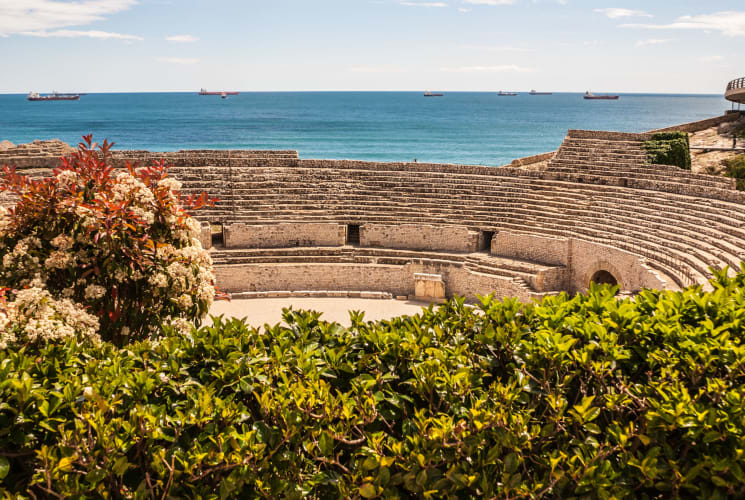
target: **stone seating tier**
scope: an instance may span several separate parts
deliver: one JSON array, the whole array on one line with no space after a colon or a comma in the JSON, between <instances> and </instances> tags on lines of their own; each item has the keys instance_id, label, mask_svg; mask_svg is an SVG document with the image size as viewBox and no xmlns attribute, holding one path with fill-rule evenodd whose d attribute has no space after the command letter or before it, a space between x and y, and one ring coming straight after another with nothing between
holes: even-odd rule
<instances>
[{"instance_id":1,"label":"stone seating tier","mask_svg":"<svg viewBox=\"0 0 745 500\"><path fill-rule=\"evenodd\" d=\"M367 247L347 247L311 247L232 249L215 249L212 254L215 265L237 265L304 263L344 263L367 264L404 265L410 263L426 263L434 265L461 267L484 274L506 277L521 283L535 292L547 290L535 290L538 272L557 267L512 259L490 256L480 253L429 252Z\"/></svg>"},{"instance_id":2,"label":"stone seating tier","mask_svg":"<svg viewBox=\"0 0 745 500\"><path fill-rule=\"evenodd\" d=\"M436 224L461 225L473 230L496 232L506 230L566 237L612 245L644 256L651 266L680 283L703 280L709 275L708 266L737 265L743 257L745 231L742 227L745 197L731 188L731 180L684 172L669 166L646 165L640 135L571 131L545 172L473 166L308 160L298 160L295 152L184 152L160 154L141 152L118 152L118 161L164 156L173 165L172 174L184 183L185 192L207 191L220 199L216 206L201 212L200 218L214 223L333 222L341 224ZM55 160L30 148L31 154L4 157L19 160L26 172L41 175ZM488 272L489 264L481 264L482 269Z\"/></svg>"},{"instance_id":3,"label":"stone seating tier","mask_svg":"<svg viewBox=\"0 0 745 500\"><path fill-rule=\"evenodd\" d=\"M391 201L399 202L398 196L380 196L380 207L363 203L374 195L367 194L358 199L352 196L339 197L337 191L332 191L333 195L321 196L315 207L306 205L286 210L277 208L275 202L270 201L265 214L262 209L259 192L245 191L246 199L251 200L247 206L239 208L238 213L252 213L249 217L239 216L242 221L261 220L318 220L344 222L352 222L353 220L386 222L405 221L413 222L436 221L447 223L465 223L466 225L488 229L494 212L499 212L498 208L514 210L511 215L493 223L507 223L511 221L524 229L531 225L529 220L520 219L520 214L513 207L485 206L483 211L473 210L474 218L470 220L463 220L469 207L452 206L454 201L435 196L443 189L429 187L426 194L409 185L409 191L415 191L409 203L405 196L400 202L409 213L392 212ZM558 213L551 213L551 204L556 202L558 193L554 190L547 190L548 200L534 200L536 191L525 190L525 186L520 185L521 190L514 194L514 204L535 207L534 213L525 213L539 223L542 217L554 218L572 216L577 217L583 214L571 212L577 205L577 186L563 185L567 192L567 205ZM293 198L309 201L322 188L314 181L314 189L292 187L292 194L282 190L281 186L274 186L267 189L265 194L275 198L279 195L286 207L294 203ZM627 200L620 200L621 206L627 206L631 218L626 227L638 234L638 216L635 209L640 196L638 191L627 197L634 201L634 205L629 205ZM669 196L664 195L653 200L649 214L665 214L670 204ZM572 232L562 227L560 234L575 234L587 233L594 223L576 220L569 226L574 226ZM458 194L457 201L462 201L467 192L473 193L476 187L474 180L463 181L463 191L453 193ZM700 201L691 204L696 210L688 215L691 220L699 220L709 214L702 214ZM430 211L424 213L422 207L414 205L423 193L431 203ZM342 217L332 215L339 211L338 204L341 197L356 208L347 207ZM669 240L679 236L674 222L663 217L660 222L671 227ZM708 274L705 269L716 260L695 262L702 275ZM598 199L598 186L589 186L590 190L589 196ZM503 199L513 194L495 192L494 198ZM711 236L714 243L720 241L720 233L715 231ZM412 219L411 208L416 208L421 217ZM738 262L739 257L730 256L728 263L733 264ZM371 186L370 192L381 192L381 186ZM733 213L727 213L730 219L727 223L737 223L737 219L731 217ZM692 241L685 240L685 244L697 244L698 234ZM390 215L383 218L377 216L376 210ZM664 239L656 238L661 242L660 250L664 254ZM601 220L601 226L614 223L610 220ZM545 224L534 225L536 229L541 226L545 229L551 228ZM654 229L653 235L666 235ZM606 226L599 234L609 231ZM293 185L283 181L280 185ZM395 181L401 186L402 179ZM686 252L686 247L682 246L681 251ZM592 218L597 218L597 214L592 213ZM578 226L584 226L580 232ZM489 186L492 188L505 186ZM433 211L439 210L440 214Z\"/></svg>"},{"instance_id":4,"label":"stone seating tier","mask_svg":"<svg viewBox=\"0 0 745 500\"><path fill-rule=\"evenodd\" d=\"M548 293L556 293L565 286L566 276L562 267L543 265L481 254L403 251L378 248L344 247L271 248L267 249L213 249L212 254L218 274L218 282L223 282L232 293L231 287L244 287L250 282L251 293L262 291L261 287L286 286L279 288L293 292L292 285L310 273L322 271L323 289L346 289L350 283L356 283L364 289L380 290L385 288L396 295L410 295L412 290L406 283L417 273L427 273L443 276L456 288L456 293L467 296L473 301L477 298L470 290L472 281L485 280L489 283L483 293L490 291L526 299L539 298ZM358 282L348 276L355 273L370 278L380 273L394 277L391 283L366 285L365 280ZM250 279L233 279L236 273L242 273Z\"/></svg>"}]
</instances>

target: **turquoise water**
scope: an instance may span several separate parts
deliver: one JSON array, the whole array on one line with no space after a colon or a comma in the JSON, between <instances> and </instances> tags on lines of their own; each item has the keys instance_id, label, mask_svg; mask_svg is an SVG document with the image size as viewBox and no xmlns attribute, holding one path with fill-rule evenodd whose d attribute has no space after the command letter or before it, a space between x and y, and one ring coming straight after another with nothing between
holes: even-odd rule
<instances>
[{"instance_id":1,"label":"turquoise water","mask_svg":"<svg viewBox=\"0 0 745 500\"><path fill-rule=\"evenodd\" d=\"M279 93L246 93L223 100L218 97L183 93L89 94L75 102L28 102L23 95L0 95L0 139L18 143L55 137L75 145L83 134L92 133L97 140L108 138L116 142L118 149L148 149L154 151L169 151L181 149L295 149L304 158L352 159L386 161L422 161L493 165L502 165L513 159L556 149L570 128L639 132L719 115L729 107L722 96L680 95L622 95L620 101L584 101L581 94L556 94L549 96L498 97L496 93L454 92L439 98L424 98L420 92L285 92Z\"/></svg>"}]
</instances>

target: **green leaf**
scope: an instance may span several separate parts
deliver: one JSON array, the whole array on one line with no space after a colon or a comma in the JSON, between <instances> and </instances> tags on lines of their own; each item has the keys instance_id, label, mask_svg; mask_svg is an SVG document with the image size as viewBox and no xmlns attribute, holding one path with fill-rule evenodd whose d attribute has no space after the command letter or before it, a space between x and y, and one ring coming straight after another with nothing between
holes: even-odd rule
<instances>
[{"instance_id":1,"label":"green leaf","mask_svg":"<svg viewBox=\"0 0 745 500\"><path fill-rule=\"evenodd\" d=\"M368 471L377 468L379 463L376 457L372 456L368 456L365 460L362 465L363 470Z\"/></svg>"},{"instance_id":2,"label":"green leaf","mask_svg":"<svg viewBox=\"0 0 745 500\"><path fill-rule=\"evenodd\" d=\"M0 457L0 480L4 479L8 475L10 468L10 464L7 458L5 457Z\"/></svg>"},{"instance_id":3,"label":"green leaf","mask_svg":"<svg viewBox=\"0 0 745 500\"><path fill-rule=\"evenodd\" d=\"M63 472L70 472L72 469L72 464L74 463L75 459L74 457L63 457L59 462L57 465L57 469Z\"/></svg>"},{"instance_id":4,"label":"green leaf","mask_svg":"<svg viewBox=\"0 0 745 500\"><path fill-rule=\"evenodd\" d=\"M505 457L504 462L505 471L509 474L513 474L516 472L518 465L518 461L516 453L510 453Z\"/></svg>"},{"instance_id":5,"label":"green leaf","mask_svg":"<svg viewBox=\"0 0 745 500\"><path fill-rule=\"evenodd\" d=\"M333 454L334 444L334 439L327 431L323 431L320 436L318 441L319 447L323 455L327 456Z\"/></svg>"},{"instance_id":6,"label":"green leaf","mask_svg":"<svg viewBox=\"0 0 745 500\"><path fill-rule=\"evenodd\" d=\"M375 498L378 496L375 486L369 483L365 483L359 488L359 492L362 497L369 499Z\"/></svg>"}]
</instances>

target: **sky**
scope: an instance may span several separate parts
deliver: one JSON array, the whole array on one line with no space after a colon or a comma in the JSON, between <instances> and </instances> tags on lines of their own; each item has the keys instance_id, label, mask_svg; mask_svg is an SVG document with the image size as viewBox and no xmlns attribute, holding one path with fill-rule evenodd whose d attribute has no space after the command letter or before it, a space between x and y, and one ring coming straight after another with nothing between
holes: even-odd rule
<instances>
[{"instance_id":1,"label":"sky","mask_svg":"<svg viewBox=\"0 0 745 500\"><path fill-rule=\"evenodd\" d=\"M643 1L551 0L0 0L0 93L51 92L111 92L223 90L258 91L408 90L479 91L516 90L683 93L722 93L728 81L745 75L745 2L741 0L647 0Z\"/></svg>"}]
</instances>

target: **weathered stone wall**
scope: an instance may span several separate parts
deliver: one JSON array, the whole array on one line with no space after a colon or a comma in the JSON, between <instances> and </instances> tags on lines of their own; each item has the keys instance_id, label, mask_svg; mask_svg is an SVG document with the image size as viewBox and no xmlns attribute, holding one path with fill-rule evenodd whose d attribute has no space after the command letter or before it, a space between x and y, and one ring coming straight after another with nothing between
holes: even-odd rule
<instances>
[{"instance_id":1,"label":"weathered stone wall","mask_svg":"<svg viewBox=\"0 0 745 500\"><path fill-rule=\"evenodd\" d=\"M444 264L435 265L411 264L404 265L336 264L307 264L291 263L293 264L239 265L222 265L215 268L216 277L221 290L230 293L238 292L324 290L333 291L360 291L387 292L397 296L413 296L415 292L415 273L440 274L445 284L445 293L448 298L456 295L465 297L470 301L478 301L478 295L493 293L499 298L508 297L516 297L526 300L540 296L511 279L499 276L491 276L472 272L460 266Z\"/></svg>"},{"instance_id":2,"label":"weathered stone wall","mask_svg":"<svg viewBox=\"0 0 745 500\"><path fill-rule=\"evenodd\" d=\"M499 256L537 262L559 266L565 266L565 269L552 268L539 272L536 279L541 281L533 284L536 290L556 290L565 289L572 292L586 291L593 274L600 270L607 270L618 280L622 291L636 292L644 288L665 288L669 286L658 274L644 265L644 259L629 252L606 245L574 239L544 237L537 235L506 232L502 231L493 240L492 253Z\"/></svg>"},{"instance_id":3,"label":"weathered stone wall","mask_svg":"<svg viewBox=\"0 0 745 500\"><path fill-rule=\"evenodd\" d=\"M380 291L389 292L395 295L409 295L414 293L414 273L404 266L384 265L320 264L277 264L255 265L248 266L238 265L219 266L215 268L217 282L223 291L230 292L319 290L340 291Z\"/></svg>"},{"instance_id":4,"label":"weathered stone wall","mask_svg":"<svg viewBox=\"0 0 745 500\"><path fill-rule=\"evenodd\" d=\"M587 290L591 278L597 271L604 270L609 272L618 280L621 291L637 292L644 288L664 289L670 285L659 276L659 275L644 265L644 259L629 252L606 245L572 239L570 243L571 263L569 270L569 279L570 291L579 292Z\"/></svg>"},{"instance_id":5,"label":"weathered stone wall","mask_svg":"<svg viewBox=\"0 0 745 500\"><path fill-rule=\"evenodd\" d=\"M590 130L570 129L567 134L567 137L581 139L597 139L615 141L631 141L648 140L652 133L629 133L623 132L601 131Z\"/></svg>"},{"instance_id":6,"label":"weathered stone wall","mask_svg":"<svg viewBox=\"0 0 745 500\"><path fill-rule=\"evenodd\" d=\"M679 131L692 133L714 127L727 122L735 121L741 117L741 115L734 113L729 113L724 115L703 120L683 124L650 131L650 133L667 132Z\"/></svg>"},{"instance_id":7,"label":"weathered stone wall","mask_svg":"<svg viewBox=\"0 0 745 500\"><path fill-rule=\"evenodd\" d=\"M366 247L377 247L418 250L438 250L462 252L474 252L478 250L479 232L471 231L464 227L450 226L440 226L424 224L399 224L395 225L373 224L365 224L360 229L360 245Z\"/></svg>"},{"instance_id":8,"label":"weathered stone wall","mask_svg":"<svg viewBox=\"0 0 745 500\"><path fill-rule=\"evenodd\" d=\"M491 251L492 255L507 257L557 266L567 266L569 262L569 240L565 238L548 237L531 234L525 234L501 231L493 238Z\"/></svg>"},{"instance_id":9,"label":"weathered stone wall","mask_svg":"<svg viewBox=\"0 0 745 500\"><path fill-rule=\"evenodd\" d=\"M226 248L278 248L298 246L310 247L317 246L337 246L345 244L346 229L344 225L329 223L284 223L261 225L254 225L237 223L223 226L224 242Z\"/></svg>"},{"instance_id":10,"label":"weathered stone wall","mask_svg":"<svg viewBox=\"0 0 745 500\"><path fill-rule=\"evenodd\" d=\"M510 297L518 298L523 301L528 301L532 298L541 296L532 292L513 279L501 276L493 276L480 273L475 273L461 267L454 267L449 270L446 279L446 290L448 298L454 295L465 297L468 302L477 302L480 296L492 294L499 299Z\"/></svg>"},{"instance_id":11,"label":"weathered stone wall","mask_svg":"<svg viewBox=\"0 0 745 500\"><path fill-rule=\"evenodd\" d=\"M557 151L553 151L545 153L542 154L534 155L518 159L512 161L509 166L512 167L522 167L534 164L539 163L545 162L553 158Z\"/></svg>"},{"instance_id":12,"label":"weathered stone wall","mask_svg":"<svg viewBox=\"0 0 745 500\"><path fill-rule=\"evenodd\" d=\"M567 267L549 267L538 271L537 272L534 279L529 282L535 291L542 292L552 292L568 290L569 273Z\"/></svg>"}]
</instances>

